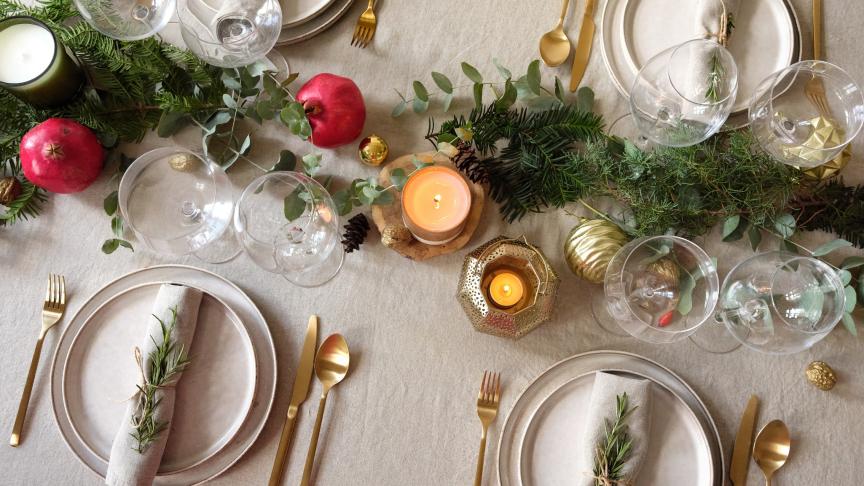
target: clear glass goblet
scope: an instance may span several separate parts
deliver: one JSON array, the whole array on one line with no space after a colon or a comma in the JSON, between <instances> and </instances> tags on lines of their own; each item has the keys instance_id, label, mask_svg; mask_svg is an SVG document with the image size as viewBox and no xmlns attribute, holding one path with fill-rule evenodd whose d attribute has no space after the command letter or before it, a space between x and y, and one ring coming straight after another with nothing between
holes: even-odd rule
<instances>
[{"instance_id":1,"label":"clear glass goblet","mask_svg":"<svg viewBox=\"0 0 864 486\"><path fill-rule=\"evenodd\" d=\"M176 0L74 0L75 5L82 17L95 29L105 35L118 40L129 41L144 39L157 33L165 27L175 12Z\"/></svg>"},{"instance_id":2,"label":"clear glass goblet","mask_svg":"<svg viewBox=\"0 0 864 486\"><path fill-rule=\"evenodd\" d=\"M616 325L638 340L654 343L670 343L684 339L695 332L713 313L718 297L719 281L714 263L700 247L688 240L674 236L642 237L630 242L619 250L608 265L604 282L605 312L600 312L595 308L594 314L604 328L609 329Z\"/></svg>"},{"instance_id":3,"label":"clear glass goblet","mask_svg":"<svg viewBox=\"0 0 864 486\"><path fill-rule=\"evenodd\" d=\"M240 252L230 224L233 211L233 187L221 167L200 155L179 147L166 147L150 151L137 158L124 173L119 186L118 195L119 207L126 223L140 241L156 253L172 255L192 254L206 262L221 263L232 259Z\"/></svg>"},{"instance_id":4,"label":"clear glass goblet","mask_svg":"<svg viewBox=\"0 0 864 486\"><path fill-rule=\"evenodd\" d=\"M332 199L324 187L315 180L297 172L272 172L255 179L243 192L238 202L234 215L234 229L242 246L257 265L270 272L280 274L293 284L303 287L313 287L321 285L332 279L340 271L344 258L344 252L340 244L340 229L338 212Z\"/></svg>"},{"instance_id":5,"label":"clear glass goblet","mask_svg":"<svg viewBox=\"0 0 864 486\"><path fill-rule=\"evenodd\" d=\"M740 263L731 270L724 281L720 294L718 314L733 337L749 348L768 354L790 354L806 350L825 337L841 319L845 308L845 291L837 271L822 261L785 252L775 251L756 255Z\"/></svg>"},{"instance_id":6,"label":"clear glass goblet","mask_svg":"<svg viewBox=\"0 0 864 486\"><path fill-rule=\"evenodd\" d=\"M179 0L177 4L178 19L181 25L181 34L188 48L204 61L217 66L230 68L244 66L263 58L274 47L282 28L282 13L278 0Z\"/></svg>"},{"instance_id":7,"label":"clear glass goblet","mask_svg":"<svg viewBox=\"0 0 864 486\"><path fill-rule=\"evenodd\" d=\"M649 60L639 72L630 91L630 110L641 133L650 140L660 145L679 147L694 145L705 140L720 130L731 112L738 90L738 75L737 66L730 52L713 40L698 39L689 41L661 52Z\"/></svg>"},{"instance_id":8,"label":"clear glass goblet","mask_svg":"<svg viewBox=\"0 0 864 486\"><path fill-rule=\"evenodd\" d=\"M864 124L864 95L857 84L844 70L828 62L807 60L799 62L771 75L761 82L751 100L748 114L752 132L762 147L770 154L786 164L807 168L819 166L835 158L858 134Z\"/></svg>"}]
</instances>

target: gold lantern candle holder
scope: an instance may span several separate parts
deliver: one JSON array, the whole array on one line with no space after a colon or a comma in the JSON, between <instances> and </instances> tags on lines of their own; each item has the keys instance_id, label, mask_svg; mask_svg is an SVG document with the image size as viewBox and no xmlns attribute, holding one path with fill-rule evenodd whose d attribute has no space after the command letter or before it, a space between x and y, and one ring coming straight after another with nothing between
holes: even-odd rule
<instances>
[{"instance_id":1,"label":"gold lantern candle holder","mask_svg":"<svg viewBox=\"0 0 864 486\"><path fill-rule=\"evenodd\" d=\"M560 279L542 252L528 242L524 236L517 238L500 236L475 249L466 257L459 280L458 299L475 329L481 332L514 339L523 336L550 318L559 287Z\"/></svg>"}]
</instances>

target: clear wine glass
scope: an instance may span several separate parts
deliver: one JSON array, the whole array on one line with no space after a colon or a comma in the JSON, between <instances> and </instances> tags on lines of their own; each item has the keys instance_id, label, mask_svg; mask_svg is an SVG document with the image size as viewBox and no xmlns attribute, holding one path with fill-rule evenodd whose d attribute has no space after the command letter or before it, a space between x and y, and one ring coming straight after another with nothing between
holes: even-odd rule
<instances>
[{"instance_id":1,"label":"clear wine glass","mask_svg":"<svg viewBox=\"0 0 864 486\"><path fill-rule=\"evenodd\" d=\"M230 68L244 66L262 58L274 47L282 28L282 13L278 0L179 0L177 4L178 19L181 25L181 34L188 48L204 61L217 66Z\"/></svg>"},{"instance_id":2,"label":"clear wine glass","mask_svg":"<svg viewBox=\"0 0 864 486\"><path fill-rule=\"evenodd\" d=\"M126 223L140 241L153 251L161 254L178 255L192 254L209 263L221 263L232 259L240 252L230 224L233 211L233 187L221 167L200 155L179 147L166 147L150 151L137 158L124 173L119 186L118 199L120 210Z\"/></svg>"},{"instance_id":3,"label":"clear wine glass","mask_svg":"<svg viewBox=\"0 0 864 486\"><path fill-rule=\"evenodd\" d=\"M724 281L720 294L718 314L733 337L749 348L768 354L790 354L808 349L825 337L841 319L845 308L845 296L844 287L836 270L818 259L796 255L788 252L774 251L753 256L734 267Z\"/></svg>"},{"instance_id":4,"label":"clear wine glass","mask_svg":"<svg viewBox=\"0 0 864 486\"><path fill-rule=\"evenodd\" d=\"M640 237L621 248L609 263L604 282L605 312L595 307L594 314L603 328L610 329L617 325L634 338L653 343L669 343L681 340L694 333L712 314L718 299L719 281L714 263L700 247L686 239L674 236Z\"/></svg>"},{"instance_id":5,"label":"clear wine glass","mask_svg":"<svg viewBox=\"0 0 864 486\"><path fill-rule=\"evenodd\" d=\"M748 114L752 131L761 146L771 155L787 164L807 168L819 166L835 158L859 133L864 123L864 95L857 84L844 70L828 62L808 60L796 63L767 77L757 88L751 100ZM825 92L822 96L814 95L820 91Z\"/></svg>"},{"instance_id":6,"label":"clear wine glass","mask_svg":"<svg viewBox=\"0 0 864 486\"><path fill-rule=\"evenodd\" d=\"M338 273L344 260L344 252L339 244L340 238L339 216L334 202L324 187L315 180L297 172L272 172L255 179L243 192L238 202L234 215L234 228L241 244L256 264L267 271L279 274L294 284L304 287L314 287L326 283Z\"/></svg>"},{"instance_id":7,"label":"clear wine glass","mask_svg":"<svg viewBox=\"0 0 864 486\"><path fill-rule=\"evenodd\" d=\"M648 139L660 145L679 147L694 145L707 139L721 128L731 112L738 90L738 75L737 66L730 52L713 40L698 39L689 41L661 52L649 60L639 72L630 91L630 110L639 129Z\"/></svg>"},{"instance_id":8,"label":"clear wine glass","mask_svg":"<svg viewBox=\"0 0 864 486\"><path fill-rule=\"evenodd\" d=\"M105 35L119 40L128 41L144 39L157 33L165 27L175 12L176 0L74 0L75 5L82 17L95 29Z\"/></svg>"}]
</instances>

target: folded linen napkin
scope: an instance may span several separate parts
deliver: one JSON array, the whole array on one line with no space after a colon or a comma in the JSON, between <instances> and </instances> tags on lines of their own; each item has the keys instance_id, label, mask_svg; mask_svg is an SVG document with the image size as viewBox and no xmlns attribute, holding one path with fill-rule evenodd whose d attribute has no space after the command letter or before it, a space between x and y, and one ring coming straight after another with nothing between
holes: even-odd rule
<instances>
[{"instance_id":1,"label":"folded linen napkin","mask_svg":"<svg viewBox=\"0 0 864 486\"><path fill-rule=\"evenodd\" d=\"M139 453L139 441L131 435L135 429L132 421L135 414L140 414L138 407L140 391L131 398L122 422L112 445L106 479L106 484L113 486L148 486L152 484L158 470L171 428L170 423L173 416L176 390L174 386L182 373L175 376L168 385L157 389L154 396L155 400L160 400L154 411L155 423L167 424L154 441L150 443ZM163 343L163 334L159 319L167 326L175 322L171 335L177 351L182 346L184 350L189 351L195 330L202 292L196 289L174 284L161 285L153 306L153 315L148 318L148 323L141 350L142 368L146 374L150 366L150 353ZM176 310L176 321L173 319Z\"/></svg>"},{"instance_id":2,"label":"folded linen napkin","mask_svg":"<svg viewBox=\"0 0 864 486\"><path fill-rule=\"evenodd\" d=\"M624 477L634 481L647 453L650 430L652 383L648 380L624 377L604 372L596 372L589 405L584 418L585 430L577 449L577 466L582 475L575 480L575 486L594 486L595 482L593 471L597 446L605 434L606 421L614 422L617 406L617 396L626 393L629 401L629 407L632 411L626 422L632 442L632 452L623 469Z\"/></svg>"},{"instance_id":3,"label":"folded linen napkin","mask_svg":"<svg viewBox=\"0 0 864 486\"><path fill-rule=\"evenodd\" d=\"M693 38L702 38L720 41L726 36L721 32L727 25L723 18L725 4L725 13L732 16L733 22L739 6L739 0L697 0L695 27L696 31ZM687 84L681 88L683 96L692 101L702 102L709 87L709 80L714 69L711 62L714 51L713 47L705 46L691 53L691 62L692 70L688 70ZM725 92L718 95L725 98Z\"/></svg>"}]
</instances>

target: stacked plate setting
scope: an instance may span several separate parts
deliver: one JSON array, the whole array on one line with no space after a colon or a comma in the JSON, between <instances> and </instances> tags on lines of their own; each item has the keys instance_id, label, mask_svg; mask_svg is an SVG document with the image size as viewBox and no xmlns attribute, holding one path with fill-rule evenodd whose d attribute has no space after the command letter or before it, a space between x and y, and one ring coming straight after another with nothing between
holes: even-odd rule
<instances>
[{"instance_id":1,"label":"stacked plate setting","mask_svg":"<svg viewBox=\"0 0 864 486\"><path fill-rule=\"evenodd\" d=\"M282 0L281 4L283 16L283 25L281 34L277 42L277 46L297 43L310 38L322 32L331 26L344 15L353 3L353 0Z\"/></svg>"}]
</instances>

